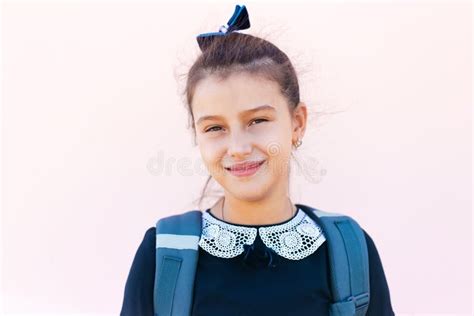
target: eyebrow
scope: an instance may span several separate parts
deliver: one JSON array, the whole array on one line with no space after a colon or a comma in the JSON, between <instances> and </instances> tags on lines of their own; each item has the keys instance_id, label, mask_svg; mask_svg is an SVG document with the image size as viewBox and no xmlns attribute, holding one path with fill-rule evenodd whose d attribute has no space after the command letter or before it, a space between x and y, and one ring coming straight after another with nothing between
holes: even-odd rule
<instances>
[{"instance_id":1,"label":"eyebrow","mask_svg":"<svg viewBox=\"0 0 474 316\"><path fill-rule=\"evenodd\" d=\"M258 112L256 111L269 110L276 111L276 110L273 106L267 105L262 105L255 108L247 110L240 112L239 117L242 117L251 113ZM200 117L196 122L196 126L197 125L204 121L208 120L219 119L223 118L222 116L214 115L208 115Z\"/></svg>"}]
</instances>

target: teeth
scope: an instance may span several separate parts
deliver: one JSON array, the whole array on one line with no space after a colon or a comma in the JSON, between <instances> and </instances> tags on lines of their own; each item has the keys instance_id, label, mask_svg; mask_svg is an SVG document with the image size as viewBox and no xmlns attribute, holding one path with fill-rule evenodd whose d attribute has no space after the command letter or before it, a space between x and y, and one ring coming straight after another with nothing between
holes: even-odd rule
<instances>
[{"instance_id":1,"label":"teeth","mask_svg":"<svg viewBox=\"0 0 474 316\"><path fill-rule=\"evenodd\" d=\"M265 160L260 162L254 163L251 164L251 165L241 168L224 167L226 170L231 171L242 170L246 170L250 168L254 168L258 166L263 164L265 161Z\"/></svg>"},{"instance_id":2,"label":"teeth","mask_svg":"<svg viewBox=\"0 0 474 316\"><path fill-rule=\"evenodd\" d=\"M252 168L254 168L260 165L263 162L259 162L257 163L253 163L249 165L243 167L237 168L232 169L234 170L246 170Z\"/></svg>"}]
</instances>

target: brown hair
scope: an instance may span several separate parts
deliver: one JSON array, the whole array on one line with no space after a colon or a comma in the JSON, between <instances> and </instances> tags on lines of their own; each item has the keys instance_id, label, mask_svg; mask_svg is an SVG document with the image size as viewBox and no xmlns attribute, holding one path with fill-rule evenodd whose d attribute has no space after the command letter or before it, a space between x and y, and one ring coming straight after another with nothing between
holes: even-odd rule
<instances>
[{"instance_id":1,"label":"brown hair","mask_svg":"<svg viewBox=\"0 0 474 316\"><path fill-rule=\"evenodd\" d=\"M282 94L288 101L290 115L300 102L300 96L298 80L295 70L287 55L273 44L262 38L243 33L232 32L223 36L215 37L202 53L198 57L191 67L188 73L184 92L189 118L189 124L193 128L194 141L196 137L196 133L192 108L192 102L195 89L198 82L209 75L213 75L220 79L224 79L230 75L237 72L246 72L260 76L278 83ZM207 188L212 176L209 175L199 199L199 209L205 195Z\"/></svg>"}]
</instances>

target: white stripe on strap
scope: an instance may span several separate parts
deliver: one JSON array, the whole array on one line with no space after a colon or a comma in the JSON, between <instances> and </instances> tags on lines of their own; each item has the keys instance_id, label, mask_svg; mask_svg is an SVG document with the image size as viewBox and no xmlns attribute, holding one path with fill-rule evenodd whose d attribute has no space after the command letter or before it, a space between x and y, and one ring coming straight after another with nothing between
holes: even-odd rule
<instances>
[{"instance_id":1,"label":"white stripe on strap","mask_svg":"<svg viewBox=\"0 0 474 316\"><path fill-rule=\"evenodd\" d=\"M319 210L314 210L314 213L316 213L318 217L336 216L345 216L344 214L329 212L327 212Z\"/></svg>"},{"instance_id":2,"label":"white stripe on strap","mask_svg":"<svg viewBox=\"0 0 474 316\"><path fill-rule=\"evenodd\" d=\"M198 250L198 243L201 236L188 235L164 234L156 234L156 248L166 248L185 249L189 249Z\"/></svg>"}]
</instances>

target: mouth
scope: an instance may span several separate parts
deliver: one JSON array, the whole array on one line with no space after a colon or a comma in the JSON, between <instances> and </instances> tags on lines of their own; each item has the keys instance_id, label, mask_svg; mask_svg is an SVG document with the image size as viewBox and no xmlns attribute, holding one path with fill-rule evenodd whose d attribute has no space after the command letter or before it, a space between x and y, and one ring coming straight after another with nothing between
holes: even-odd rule
<instances>
[{"instance_id":1,"label":"mouth","mask_svg":"<svg viewBox=\"0 0 474 316\"><path fill-rule=\"evenodd\" d=\"M266 161L267 160L262 160L264 161L243 165L245 166L234 167L224 168L228 171L233 175L239 177L243 177L250 176L256 173L260 168Z\"/></svg>"}]
</instances>

